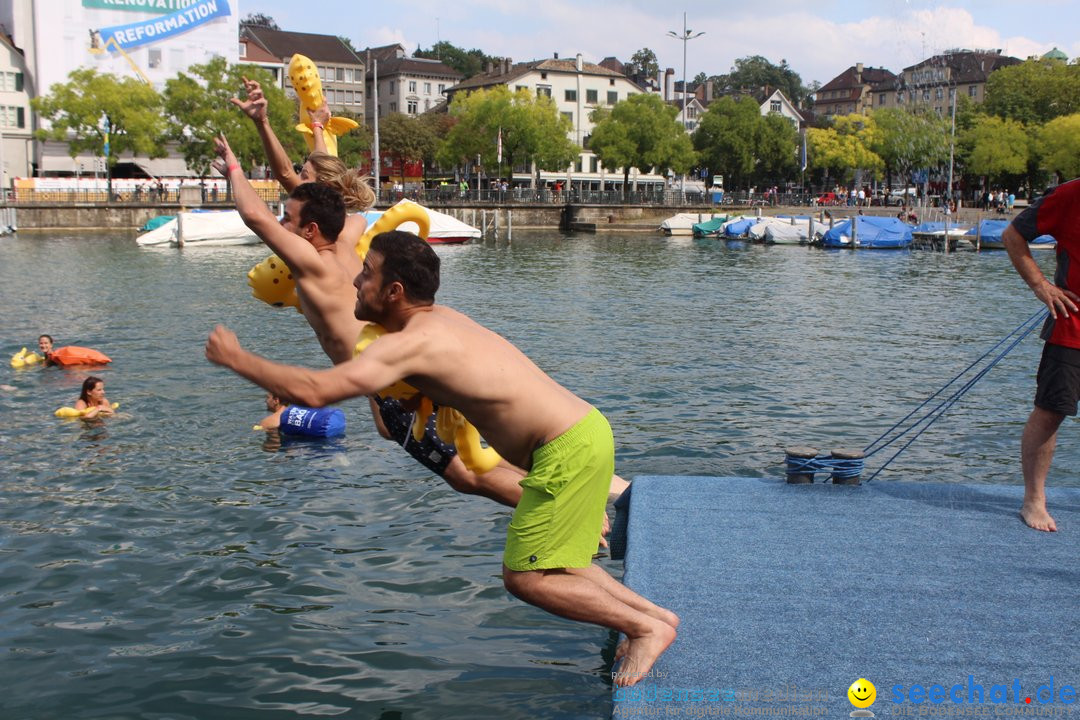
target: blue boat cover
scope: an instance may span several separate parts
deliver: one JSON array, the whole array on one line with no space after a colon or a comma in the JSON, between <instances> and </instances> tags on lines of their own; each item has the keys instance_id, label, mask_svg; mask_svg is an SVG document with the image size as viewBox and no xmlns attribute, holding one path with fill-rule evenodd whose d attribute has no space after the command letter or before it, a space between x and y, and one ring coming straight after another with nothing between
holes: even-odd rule
<instances>
[{"instance_id":1,"label":"blue boat cover","mask_svg":"<svg viewBox=\"0 0 1080 720\"><path fill-rule=\"evenodd\" d=\"M751 227L760 220L752 218L742 220L738 220L727 225L724 230L724 234L728 237L736 238L745 236Z\"/></svg>"},{"instance_id":2,"label":"blue boat cover","mask_svg":"<svg viewBox=\"0 0 1080 720\"><path fill-rule=\"evenodd\" d=\"M966 235L974 236L980 233L982 239L989 242L1000 242L1005 229L1012 221L1008 219L983 219L979 225L969 230ZM1056 239L1049 235L1041 235L1032 240L1030 244L1037 244L1044 245L1056 243Z\"/></svg>"},{"instance_id":3,"label":"blue boat cover","mask_svg":"<svg viewBox=\"0 0 1080 720\"><path fill-rule=\"evenodd\" d=\"M898 218L892 217L856 216L858 248L908 248L912 243L912 228ZM851 218L838 223L824 234L822 243L826 247L848 247L848 242L841 242L841 237L851 237Z\"/></svg>"}]
</instances>

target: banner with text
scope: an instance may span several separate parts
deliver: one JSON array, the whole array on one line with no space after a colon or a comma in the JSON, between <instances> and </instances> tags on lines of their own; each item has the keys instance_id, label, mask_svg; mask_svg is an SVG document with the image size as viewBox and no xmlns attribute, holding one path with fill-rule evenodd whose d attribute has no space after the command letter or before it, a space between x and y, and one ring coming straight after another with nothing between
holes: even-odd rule
<instances>
[{"instance_id":1,"label":"banner with text","mask_svg":"<svg viewBox=\"0 0 1080 720\"><path fill-rule=\"evenodd\" d=\"M200 0L82 0L82 6L87 8L142 12L164 14L170 13L189 8Z\"/></svg>"},{"instance_id":2,"label":"banner with text","mask_svg":"<svg viewBox=\"0 0 1080 720\"><path fill-rule=\"evenodd\" d=\"M101 28L99 32L106 48L113 52L118 48L126 50L167 39L189 31L216 18L231 15L228 0L197 0L188 7L170 14L153 19L126 24ZM109 42L111 38L115 44Z\"/></svg>"}]
</instances>

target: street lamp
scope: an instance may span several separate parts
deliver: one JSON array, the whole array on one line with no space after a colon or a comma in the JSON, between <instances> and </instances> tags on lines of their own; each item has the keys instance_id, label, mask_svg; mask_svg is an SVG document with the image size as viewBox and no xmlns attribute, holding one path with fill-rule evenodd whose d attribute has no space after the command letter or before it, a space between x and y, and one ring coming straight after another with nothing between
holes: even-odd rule
<instances>
[{"instance_id":1,"label":"street lamp","mask_svg":"<svg viewBox=\"0 0 1080 720\"><path fill-rule=\"evenodd\" d=\"M686 78L687 66L687 42L692 39L705 35L704 31L695 33L686 27L686 12L684 12L684 26L681 35L675 31L668 31L667 35L683 42L684 49L683 56L683 85L682 108L682 122L685 132L686 128L687 89L688 91ZM685 201L685 173L683 173L681 183L681 192Z\"/></svg>"}]
</instances>

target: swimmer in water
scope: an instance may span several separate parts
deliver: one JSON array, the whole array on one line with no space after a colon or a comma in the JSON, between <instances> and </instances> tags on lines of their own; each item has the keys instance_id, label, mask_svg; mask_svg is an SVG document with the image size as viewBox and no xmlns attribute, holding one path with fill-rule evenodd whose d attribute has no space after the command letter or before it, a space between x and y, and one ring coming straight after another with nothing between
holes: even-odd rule
<instances>
[{"instance_id":1,"label":"swimmer in water","mask_svg":"<svg viewBox=\"0 0 1080 720\"><path fill-rule=\"evenodd\" d=\"M79 398L75 404L75 410L87 411L81 416L85 419L114 414L114 409L105 396L105 388L104 381L94 376L89 376L84 380Z\"/></svg>"}]
</instances>

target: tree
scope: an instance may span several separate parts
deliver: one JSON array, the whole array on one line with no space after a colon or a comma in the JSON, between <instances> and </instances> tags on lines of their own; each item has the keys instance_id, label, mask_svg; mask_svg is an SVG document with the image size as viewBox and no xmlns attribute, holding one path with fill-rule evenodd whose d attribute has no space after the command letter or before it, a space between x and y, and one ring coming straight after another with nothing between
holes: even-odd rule
<instances>
[{"instance_id":1,"label":"tree","mask_svg":"<svg viewBox=\"0 0 1080 720\"><path fill-rule=\"evenodd\" d=\"M749 187L756 163L755 158L756 142L761 120L760 108L755 100L746 96L738 100L731 96L724 96L714 101L703 116L693 137L693 144L700 154L701 162L709 167L713 173L724 175L728 188Z\"/></svg>"},{"instance_id":2,"label":"tree","mask_svg":"<svg viewBox=\"0 0 1080 720\"><path fill-rule=\"evenodd\" d=\"M55 83L48 94L31 100L31 107L50 123L50 129L35 131L38 140L53 140L67 143L72 159L82 152L106 157L108 192L112 193L111 170L123 152L157 158L167 155L163 138L166 126L160 110L162 102L161 96L150 86L132 78L121 79L111 74L99 74L93 69L76 69L70 73L68 83Z\"/></svg>"},{"instance_id":3,"label":"tree","mask_svg":"<svg viewBox=\"0 0 1080 720\"><path fill-rule=\"evenodd\" d=\"M629 174L632 166L644 171L655 167L660 173L670 169L683 174L693 166L697 158L690 139L683 126L677 119L679 109L664 102L659 96L651 94L635 94L610 109L602 108L593 111L590 117L595 124L589 144L590 148L607 168L623 168L623 194L625 202L629 188Z\"/></svg>"},{"instance_id":4,"label":"tree","mask_svg":"<svg viewBox=\"0 0 1080 720\"><path fill-rule=\"evenodd\" d=\"M807 130L808 158L810 165L827 173L833 172L846 183L852 180L856 169L868 171L872 176L877 176L884 168L884 160L870 149L874 144L876 129L871 118L857 114L834 117L833 126L828 128L811 128Z\"/></svg>"},{"instance_id":5,"label":"tree","mask_svg":"<svg viewBox=\"0 0 1080 720\"><path fill-rule=\"evenodd\" d=\"M535 163L538 169L561 170L566 168L578 154L578 148L566 137L571 129L570 120L560 114L553 100L546 96L535 97L524 87L513 94L505 85L455 95L448 112L457 122L449 131L437 153L438 160L445 165L453 165L479 157L485 167ZM497 157L498 138L501 131L504 162L499 163Z\"/></svg>"},{"instance_id":6,"label":"tree","mask_svg":"<svg viewBox=\"0 0 1080 720\"><path fill-rule=\"evenodd\" d=\"M242 25L267 28L273 30L280 30L280 28L271 16L262 13L250 12L239 22Z\"/></svg>"},{"instance_id":7,"label":"tree","mask_svg":"<svg viewBox=\"0 0 1080 720\"><path fill-rule=\"evenodd\" d=\"M755 180L759 183L780 183L795 170L796 154L799 143L799 137L797 129L789 119L779 114L770 114L761 117L755 150Z\"/></svg>"},{"instance_id":8,"label":"tree","mask_svg":"<svg viewBox=\"0 0 1080 720\"><path fill-rule=\"evenodd\" d=\"M659 63L656 55L650 48L641 48L634 53L630 59L630 63L636 65L642 75L653 78L657 77L659 70Z\"/></svg>"},{"instance_id":9,"label":"tree","mask_svg":"<svg viewBox=\"0 0 1080 720\"><path fill-rule=\"evenodd\" d=\"M294 129L295 103L287 99L268 71L251 65L229 65L223 57L216 56L207 63L193 66L166 81L164 109L168 118L170 135L176 139L188 165L201 176L206 175L214 158L213 137L224 132L237 157L246 168L266 163L263 147L253 123L228 101L242 86L242 76L259 81L267 98L270 124L289 156L296 160L304 156L306 147L302 138Z\"/></svg>"},{"instance_id":10,"label":"tree","mask_svg":"<svg viewBox=\"0 0 1080 720\"><path fill-rule=\"evenodd\" d=\"M380 154L395 157L400 161L402 186L405 182L404 165L409 162L420 162L431 155L437 145L437 139L430 125L417 118L401 113L392 113L380 122Z\"/></svg>"},{"instance_id":11,"label":"tree","mask_svg":"<svg viewBox=\"0 0 1080 720\"><path fill-rule=\"evenodd\" d=\"M981 116L969 130L964 131L960 138L961 151L964 155L966 169L973 174L987 176L992 183L1003 179L1004 175L1022 175L1027 172L1029 160L1031 156L1031 144L1024 126L1016 120L1007 120L991 116Z\"/></svg>"},{"instance_id":12,"label":"tree","mask_svg":"<svg viewBox=\"0 0 1080 720\"><path fill-rule=\"evenodd\" d=\"M742 91L765 87L779 88L789 100L797 106L802 106L807 94L807 88L803 85L801 77L788 66L786 60L782 59L780 65L775 65L761 55L738 58L728 74L715 76L716 89L719 94L734 94Z\"/></svg>"},{"instance_id":13,"label":"tree","mask_svg":"<svg viewBox=\"0 0 1080 720\"><path fill-rule=\"evenodd\" d=\"M876 128L870 148L883 160L887 178L890 183L894 172L902 177L905 184L910 180L912 171L918 169L936 167L947 161L951 130L949 121L923 109L911 110L904 108L884 108L873 113L873 120Z\"/></svg>"},{"instance_id":14,"label":"tree","mask_svg":"<svg viewBox=\"0 0 1080 720\"><path fill-rule=\"evenodd\" d=\"M417 49L412 56L419 58L436 59L461 73L466 79L482 72L487 64L496 62L500 59L488 55L478 49L465 50L445 41L440 41L427 50Z\"/></svg>"},{"instance_id":15,"label":"tree","mask_svg":"<svg viewBox=\"0 0 1080 720\"><path fill-rule=\"evenodd\" d=\"M1045 125L1038 134L1038 144L1043 166L1056 174L1059 182L1080 176L1080 113L1056 118Z\"/></svg>"},{"instance_id":16,"label":"tree","mask_svg":"<svg viewBox=\"0 0 1080 720\"><path fill-rule=\"evenodd\" d=\"M1080 65L1049 59L1030 59L1025 62L1000 69L992 73L987 80L984 108L988 114L1019 121L1029 126L1042 125L1057 117L1080 112Z\"/></svg>"},{"instance_id":17,"label":"tree","mask_svg":"<svg viewBox=\"0 0 1080 720\"><path fill-rule=\"evenodd\" d=\"M368 161L368 154L373 142L372 132L369 126L364 124L364 118L343 111L340 116L352 119L359 123L359 127L339 137L337 146L338 156L347 167L358 167Z\"/></svg>"}]
</instances>

